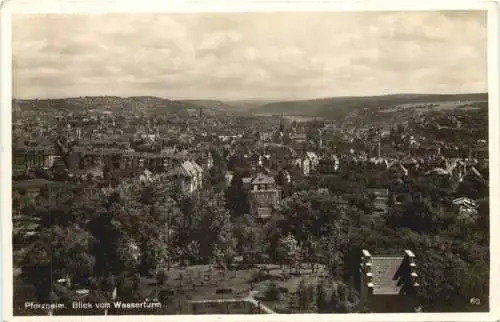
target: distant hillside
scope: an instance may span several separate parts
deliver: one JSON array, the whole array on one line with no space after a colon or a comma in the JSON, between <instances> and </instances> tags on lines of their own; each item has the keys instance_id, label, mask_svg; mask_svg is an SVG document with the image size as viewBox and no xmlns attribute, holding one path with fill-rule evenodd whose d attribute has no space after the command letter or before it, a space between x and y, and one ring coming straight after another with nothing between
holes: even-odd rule
<instances>
[{"instance_id":1,"label":"distant hillside","mask_svg":"<svg viewBox=\"0 0 500 322\"><path fill-rule=\"evenodd\" d=\"M233 109L240 111L249 111L253 112L255 110L267 104L269 104L278 102L278 100L237 100L235 101L225 101L225 103L233 107Z\"/></svg>"},{"instance_id":2,"label":"distant hillside","mask_svg":"<svg viewBox=\"0 0 500 322\"><path fill-rule=\"evenodd\" d=\"M128 97L128 98L112 96L95 96L91 97L85 97L53 99L13 100L13 106L21 110L58 111L75 112L85 110L106 110L119 112L125 109L134 110L142 110L146 112L159 112L166 111L175 113L190 108L197 108L195 106L186 102L171 100L157 97L143 96Z\"/></svg>"},{"instance_id":3,"label":"distant hillside","mask_svg":"<svg viewBox=\"0 0 500 322\"><path fill-rule=\"evenodd\" d=\"M260 107L266 104L277 102L276 100L235 100L231 101L209 100L198 100L190 99L188 100L181 100L183 101L202 108L234 113L243 113L248 112Z\"/></svg>"},{"instance_id":4,"label":"distant hillside","mask_svg":"<svg viewBox=\"0 0 500 322\"><path fill-rule=\"evenodd\" d=\"M181 100L181 102L184 102L200 108L207 109L217 110L222 111L228 111L233 109L234 108L230 105L229 105L224 102L217 100Z\"/></svg>"},{"instance_id":5,"label":"distant hillside","mask_svg":"<svg viewBox=\"0 0 500 322\"><path fill-rule=\"evenodd\" d=\"M362 97L347 97L327 98L296 101L278 102L266 104L251 111L254 113L262 113L281 114L301 116L312 116L323 117L329 119L343 120L348 115L355 110L360 109L386 108L403 104L435 103L451 101L459 101L463 102L474 101L486 101L488 97L487 93L480 93L478 94L455 94L449 95L427 94L408 94Z\"/></svg>"},{"instance_id":6,"label":"distant hillside","mask_svg":"<svg viewBox=\"0 0 500 322\"><path fill-rule=\"evenodd\" d=\"M401 105L429 103L458 102L463 106L470 102L487 101L488 96L485 92L478 94L437 95L417 94L409 94L363 97L345 97L314 99L297 101L242 100L238 101L200 100L172 100L150 96L119 97L113 96L103 96L81 97L54 99L13 100L13 107L20 110L57 111L75 112L85 110L107 110L117 112L134 110L152 113L159 113L166 112L175 113L191 109L197 109L201 108L219 113L220 112L266 114L282 114L300 116L312 116L330 119L343 120L352 112L362 109L378 109L395 107Z\"/></svg>"}]
</instances>

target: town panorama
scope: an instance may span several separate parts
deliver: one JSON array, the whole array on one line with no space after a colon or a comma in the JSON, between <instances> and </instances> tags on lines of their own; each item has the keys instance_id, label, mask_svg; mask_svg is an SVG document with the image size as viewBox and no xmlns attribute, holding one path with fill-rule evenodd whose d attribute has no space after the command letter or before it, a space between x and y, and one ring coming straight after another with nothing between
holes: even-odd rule
<instances>
[{"instance_id":1,"label":"town panorama","mask_svg":"<svg viewBox=\"0 0 500 322\"><path fill-rule=\"evenodd\" d=\"M332 19L311 14L284 15L221 15L210 21L200 15L159 17L151 21L136 17L19 17L14 29L14 95L12 101L12 175L13 307L15 316L229 314L489 312L489 176L488 99L482 50L476 41L485 27L475 13L338 14ZM427 29L404 27L421 21L446 34L425 34ZM232 29L224 34L220 30L208 36L212 27ZM379 94L342 95L356 90ZM314 33L300 33L306 23ZM265 33L261 26L272 26L273 32Z\"/></svg>"}]
</instances>

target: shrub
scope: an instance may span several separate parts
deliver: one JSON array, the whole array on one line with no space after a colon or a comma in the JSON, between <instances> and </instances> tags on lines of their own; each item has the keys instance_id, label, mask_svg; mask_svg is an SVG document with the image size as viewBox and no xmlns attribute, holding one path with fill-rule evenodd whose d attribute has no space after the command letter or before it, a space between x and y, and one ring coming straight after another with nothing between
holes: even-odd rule
<instances>
[{"instance_id":1,"label":"shrub","mask_svg":"<svg viewBox=\"0 0 500 322\"><path fill-rule=\"evenodd\" d=\"M281 293L288 293L288 288L284 287L280 287L278 288L280 292Z\"/></svg>"},{"instance_id":2,"label":"shrub","mask_svg":"<svg viewBox=\"0 0 500 322\"><path fill-rule=\"evenodd\" d=\"M268 276L267 275L264 270L260 269L258 270L253 270L252 274L251 275L250 282L255 283L257 283L261 281L266 280Z\"/></svg>"},{"instance_id":3,"label":"shrub","mask_svg":"<svg viewBox=\"0 0 500 322\"><path fill-rule=\"evenodd\" d=\"M156 278L158 282L159 285L165 285L166 282L168 278L167 272L164 270L162 269L158 271Z\"/></svg>"},{"instance_id":4,"label":"shrub","mask_svg":"<svg viewBox=\"0 0 500 322\"><path fill-rule=\"evenodd\" d=\"M233 293L233 289L229 288L219 288L217 289L216 290L216 294L231 294Z\"/></svg>"},{"instance_id":5,"label":"shrub","mask_svg":"<svg viewBox=\"0 0 500 322\"><path fill-rule=\"evenodd\" d=\"M265 292L264 295L265 300L272 301L278 301L280 298L280 294L281 296L280 290L277 284L273 282L271 282Z\"/></svg>"},{"instance_id":6,"label":"shrub","mask_svg":"<svg viewBox=\"0 0 500 322\"><path fill-rule=\"evenodd\" d=\"M158 298L161 303L167 303L173 299L175 294L175 293L173 290L166 288L162 289L158 292Z\"/></svg>"}]
</instances>

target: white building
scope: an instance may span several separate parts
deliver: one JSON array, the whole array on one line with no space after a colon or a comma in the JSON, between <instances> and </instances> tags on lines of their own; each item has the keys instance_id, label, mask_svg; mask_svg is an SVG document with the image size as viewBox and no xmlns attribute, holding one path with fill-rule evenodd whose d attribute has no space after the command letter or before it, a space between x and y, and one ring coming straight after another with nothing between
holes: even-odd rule
<instances>
[{"instance_id":1,"label":"white building","mask_svg":"<svg viewBox=\"0 0 500 322\"><path fill-rule=\"evenodd\" d=\"M314 169L318 166L319 162L319 158L317 154L313 152L306 152L306 157L310 162L311 168Z\"/></svg>"},{"instance_id":2,"label":"white building","mask_svg":"<svg viewBox=\"0 0 500 322\"><path fill-rule=\"evenodd\" d=\"M169 176L175 178L176 183L178 188L180 192L189 194L194 192L198 190L202 187L203 183L203 175L204 171L203 168L193 161L185 161L178 167L168 173Z\"/></svg>"},{"instance_id":3,"label":"white building","mask_svg":"<svg viewBox=\"0 0 500 322\"><path fill-rule=\"evenodd\" d=\"M453 205L458 208L459 214L464 216L468 216L477 215L478 213L479 207L475 201L469 198L463 197L458 198L453 200Z\"/></svg>"}]
</instances>

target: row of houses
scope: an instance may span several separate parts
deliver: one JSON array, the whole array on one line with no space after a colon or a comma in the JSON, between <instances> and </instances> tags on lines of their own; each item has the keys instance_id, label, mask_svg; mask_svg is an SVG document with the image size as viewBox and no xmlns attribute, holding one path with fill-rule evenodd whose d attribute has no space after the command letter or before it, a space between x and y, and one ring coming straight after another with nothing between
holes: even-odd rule
<instances>
[{"instance_id":1,"label":"row of houses","mask_svg":"<svg viewBox=\"0 0 500 322\"><path fill-rule=\"evenodd\" d=\"M71 147L61 137L36 146L17 145L13 150L13 177L29 174L38 171L49 171L54 170L58 173L63 173L69 179L75 181L92 179L97 181L101 181L110 176L119 177L127 176L137 177L145 174L154 176L162 174L165 179L175 181L181 193L191 193L201 188L203 181L203 174L213 166L213 159L210 152L202 149L194 153L182 152L168 152L162 151L157 153L105 148L101 149L87 149L79 146ZM22 190L27 190L23 187L28 186L30 191L37 191L50 184L50 180L37 178L23 180L14 186Z\"/></svg>"},{"instance_id":2,"label":"row of houses","mask_svg":"<svg viewBox=\"0 0 500 322\"><path fill-rule=\"evenodd\" d=\"M291 179L287 171L283 171L281 175L288 175L279 183L274 179L280 177L280 173L272 173L260 172L255 175L243 179L243 185L249 197L250 207L251 213L263 219L269 218L272 214L272 210L278 206L283 196L283 190L287 182L289 183ZM366 193L369 195L374 207L373 214L377 214L381 215L386 213L391 205L402 205L408 197L405 193L394 191L390 193L391 188L372 187L366 189ZM466 219L474 219L479 212L479 206L475 200L462 196L453 200L447 207L451 210L456 211L459 218ZM475 170L470 170L463 175L475 175ZM396 174L401 176L401 173Z\"/></svg>"},{"instance_id":3,"label":"row of houses","mask_svg":"<svg viewBox=\"0 0 500 322\"><path fill-rule=\"evenodd\" d=\"M137 175L138 181L143 183L158 180L167 180L173 182L179 193L186 194L190 194L201 189L203 185L204 173L204 169L194 161L187 160L181 163L176 167L166 173L159 174L155 174L146 169ZM77 182L92 180L98 182L103 182L105 178L105 172L98 168L94 168L87 171L82 171L68 172L68 178L73 179L69 181L74 183L55 181L43 178L35 178L13 181L13 189L23 194L28 194L34 196L39 195L42 191L46 190L51 193L58 193L64 191L67 187L72 186Z\"/></svg>"},{"instance_id":4,"label":"row of houses","mask_svg":"<svg viewBox=\"0 0 500 322\"><path fill-rule=\"evenodd\" d=\"M70 171L76 171L88 169L105 168L114 171L133 173L139 171L147 170L157 173L167 172L182 165L183 162L191 160L201 164L207 170L213 167L213 159L211 153L207 150L194 151L191 154L186 151L177 152L173 151L147 152L137 152L132 150L114 149L110 148L90 149L78 146L72 147L68 147L54 142L50 142L44 145L15 147L13 151L13 174L14 176L26 173L31 170L52 168L56 165L60 165Z\"/></svg>"},{"instance_id":5,"label":"row of houses","mask_svg":"<svg viewBox=\"0 0 500 322\"><path fill-rule=\"evenodd\" d=\"M488 185L488 180L487 167L483 167L479 170L482 165L477 160L459 159L447 159L441 158L433 160L422 160L411 158L401 159L375 158L364 160L344 158L331 155L320 157L315 152L306 152L303 158L292 159L291 162L282 157L278 154L274 155L268 154L261 155L254 159L254 169L263 169L267 171L273 171L298 169L303 176L309 176L313 174L324 175L338 174L348 167L353 171L359 170L368 171L372 170L373 173L385 173L394 179L414 176L422 177L427 176L446 181L451 182L453 187L457 186L468 176L472 176ZM252 157L248 158L252 163Z\"/></svg>"}]
</instances>

